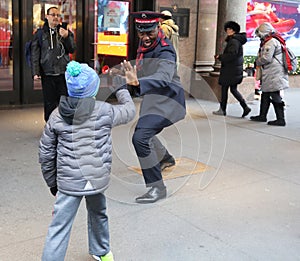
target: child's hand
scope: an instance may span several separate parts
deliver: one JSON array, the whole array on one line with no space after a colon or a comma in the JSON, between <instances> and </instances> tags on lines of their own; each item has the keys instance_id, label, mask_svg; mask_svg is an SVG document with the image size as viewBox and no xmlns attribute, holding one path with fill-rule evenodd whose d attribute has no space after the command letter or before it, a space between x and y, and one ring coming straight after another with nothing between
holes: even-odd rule
<instances>
[{"instance_id":1,"label":"child's hand","mask_svg":"<svg viewBox=\"0 0 300 261\"><path fill-rule=\"evenodd\" d=\"M56 196L58 190L56 185L55 187L51 187L50 190L51 194L54 196Z\"/></svg>"}]
</instances>

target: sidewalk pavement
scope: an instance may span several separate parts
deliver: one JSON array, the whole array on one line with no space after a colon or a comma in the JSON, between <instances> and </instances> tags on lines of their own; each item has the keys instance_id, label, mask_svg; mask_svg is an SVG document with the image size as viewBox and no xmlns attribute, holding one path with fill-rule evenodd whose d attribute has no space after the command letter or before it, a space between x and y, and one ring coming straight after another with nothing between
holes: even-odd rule
<instances>
[{"instance_id":1,"label":"sidewalk pavement","mask_svg":"<svg viewBox=\"0 0 300 261\"><path fill-rule=\"evenodd\" d=\"M131 141L135 122L113 129L113 140L114 150L111 185L107 192L109 218L111 237L111 246L116 261L206 261L215 260L242 261L252 260L289 261L300 260L300 177L299 173L300 137L300 119L299 114L300 88L292 88L285 92L287 127L277 127L250 121L248 116L244 119L240 118L242 111L238 103L228 105L227 117L211 115L218 107L217 103L200 100L187 99L188 114L186 118L174 126L167 128L160 136L162 140L177 159L183 157L197 161L209 167L206 171L177 178L167 180L168 198L151 205L137 205L133 199L146 191L142 177L127 167L138 165ZM39 107L13 110L1 110L0 177L1 190L0 219L0 261L26 260L31 261L40 260L54 201L42 178L37 156L39 139L44 125L43 118L43 109ZM85 203L82 202L75 221L67 254L65 261L93 261L88 252ZM259 101L254 101L249 104L252 109L251 116L258 113ZM268 116L271 121L274 117L274 112L272 107Z\"/></svg>"}]
</instances>

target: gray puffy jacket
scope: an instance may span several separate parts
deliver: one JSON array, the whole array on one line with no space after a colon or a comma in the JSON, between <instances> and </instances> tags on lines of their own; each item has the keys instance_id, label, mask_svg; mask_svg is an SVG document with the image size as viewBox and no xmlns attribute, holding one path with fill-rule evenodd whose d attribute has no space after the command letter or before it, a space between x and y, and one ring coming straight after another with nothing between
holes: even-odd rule
<instances>
[{"instance_id":1,"label":"gray puffy jacket","mask_svg":"<svg viewBox=\"0 0 300 261\"><path fill-rule=\"evenodd\" d=\"M256 61L256 66L262 66L262 75L261 88L263 92L272 92L281 90L285 89L289 87L288 75L283 66L282 59L282 52L280 43L277 39L272 38L264 44L261 48Z\"/></svg>"},{"instance_id":2,"label":"gray puffy jacket","mask_svg":"<svg viewBox=\"0 0 300 261\"><path fill-rule=\"evenodd\" d=\"M69 195L80 196L101 193L108 187L112 160L112 152L111 129L115 126L127 123L135 117L135 106L127 90L123 89L118 91L116 94L119 104L114 105L101 101L97 101L93 98L87 98L81 99L62 96L59 107L53 111L46 125L40 141L39 150L39 159L44 179L49 187L53 187L57 185L59 191Z\"/></svg>"}]
</instances>

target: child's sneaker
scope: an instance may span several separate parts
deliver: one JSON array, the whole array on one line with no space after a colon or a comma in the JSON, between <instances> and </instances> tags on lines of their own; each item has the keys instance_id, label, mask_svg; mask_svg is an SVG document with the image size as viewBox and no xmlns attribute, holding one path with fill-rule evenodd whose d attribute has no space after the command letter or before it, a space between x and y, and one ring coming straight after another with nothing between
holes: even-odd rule
<instances>
[{"instance_id":1,"label":"child's sneaker","mask_svg":"<svg viewBox=\"0 0 300 261\"><path fill-rule=\"evenodd\" d=\"M92 255L92 256L95 260L102 261L114 261L113 255L111 251L109 252L105 255L104 256L100 256Z\"/></svg>"}]
</instances>

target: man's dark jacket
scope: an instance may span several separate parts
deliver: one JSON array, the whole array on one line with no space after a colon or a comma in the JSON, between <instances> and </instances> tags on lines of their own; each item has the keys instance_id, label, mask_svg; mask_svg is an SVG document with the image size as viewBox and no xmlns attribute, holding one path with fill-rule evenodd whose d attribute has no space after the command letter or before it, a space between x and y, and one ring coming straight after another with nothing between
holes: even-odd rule
<instances>
[{"instance_id":1,"label":"man's dark jacket","mask_svg":"<svg viewBox=\"0 0 300 261\"><path fill-rule=\"evenodd\" d=\"M62 38L59 34L57 28L51 30L47 21L47 19L42 29L42 38L40 42L39 38L38 33L35 33L33 39L31 49L32 75L60 75L65 73L67 63L71 60L70 59L69 54L71 54L75 51L76 47L73 34L70 30L67 38Z\"/></svg>"}]
</instances>

